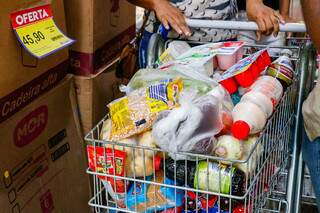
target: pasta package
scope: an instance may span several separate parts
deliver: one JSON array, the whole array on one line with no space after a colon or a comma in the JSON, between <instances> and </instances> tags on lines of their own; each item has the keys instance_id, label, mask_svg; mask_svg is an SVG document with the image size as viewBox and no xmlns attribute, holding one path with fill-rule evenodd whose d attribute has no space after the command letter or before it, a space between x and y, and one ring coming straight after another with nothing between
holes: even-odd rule
<instances>
[{"instance_id":1,"label":"pasta package","mask_svg":"<svg viewBox=\"0 0 320 213\"><path fill-rule=\"evenodd\" d=\"M151 129L153 123L156 119L159 112L172 109L179 106L178 99L183 87L183 83L181 79L168 79L160 83L136 90L129 94L129 95L111 102L108 106L112 123L111 130L110 140L120 140Z\"/></svg>"}]
</instances>

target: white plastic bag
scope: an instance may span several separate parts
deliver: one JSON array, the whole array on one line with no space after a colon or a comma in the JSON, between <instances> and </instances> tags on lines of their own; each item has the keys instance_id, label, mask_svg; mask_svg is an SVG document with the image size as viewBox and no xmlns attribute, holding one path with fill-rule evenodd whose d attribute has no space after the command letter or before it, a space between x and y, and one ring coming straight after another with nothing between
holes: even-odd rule
<instances>
[{"instance_id":1,"label":"white plastic bag","mask_svg":"<svg viewBox=\"0 0 320 213\"><path fill-rule=\"evenodd\" d=\"M164 150L169 152L170 157L177 160L186 159L185 156L172 153L185 152L200 154L210 154L213 148L214 136L221 131L222 127L223 127L220 114L222 106L218 99L210 95L205 95L199 98L192 99L193 94L189 95L186 94L181 97L181 107L169 111L165 111L159 114L158 120L154 123L152 132L158 146Z\"/></svg>"}]
</instances>

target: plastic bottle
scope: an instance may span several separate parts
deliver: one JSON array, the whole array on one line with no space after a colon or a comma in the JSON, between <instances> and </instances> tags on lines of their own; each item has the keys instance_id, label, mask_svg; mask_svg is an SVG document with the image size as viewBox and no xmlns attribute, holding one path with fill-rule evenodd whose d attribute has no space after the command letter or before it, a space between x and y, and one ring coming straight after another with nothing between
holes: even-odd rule
<instances>
[{"instance_id":1,"label":"plastic bottle","mask_svg":"<svg viewBox=\"0 0 320 213\"><path fill-rule=\"evenodd\" d=\"M234 122L231 130L234 137L240 140L243 140L247 138L250 134L254 134L260 132L264 127L266 123L267 117L265 112L257 105L251 102L247 101L242 101L238 104L237 104L233 110L232 114L234 119Z\"/></svg>"},{"instance_id":2,"label":"plastic bottle","mask_svg":"<svg viewBox=\"0 0 320 213\"><path fill-rule=\"evenodd\" d=\"M183 41L173 41L169 43L168 47L163 54L159 57L158 64L164 64L170 61L172 61L179 57L181 55L186 52L191 48L190 46L187 42Z\"/></svg>"},{"instance_id":3,"label":"plastic bottle","mask_svg":"<svg viewBox=\"0 0 320 213\"><path fill-rule=\"evenodd\" d=\"M255 83L251 86L247 92L258 92L263 94L269 98L272 102L274 107L275 106L276 106L280 100L282 96L283 92L283 88L281 84L276 78L269 76L260 76Z\"/></svg>"},{"instance_id":4,"label":"plastic bottle","mask_svg":"<svg viewBox=\"0 0 320 213\"><path fill-rule=\"evenodd\" d=\"M246 101L251 102L255 104L261 108L265 113L267 118L268 118L272 115L273 109L274 109L273 104L270 98L269 98L265 95L263 93L254 91L251 91L247 93L241 98L241 101Z\"/></svg>"},{"instance_id":5,"label":"plastic bottle","mask_svg":"<svg viewBox=\"0 0 320 213\"><path fill-rule=\"evenodd\" d=\"M268 67L266 72L267 74L268 75L273 77L279 80L279 81L282 85L284 89L284 90L289 86L291 85L294 77L294 74L293 65L290 59L290 58L293 54L292 51L288 50L289 49L285 49L280 52L281 56L276 60Z\"/></svg>"},{"instance_id":6,"label":"plastic bottle","mask_svg":"<svg viewBox=\"0 0 320 213\"><path fill-rule=\"evenodd\" d=\"M230 194L238 196L243 196L245 192L245 174L240 170L234 167L219 164L215 162L199 161L198 164L194 161L175 161L167 158L165 168L167 178L175 179L177 183L181 185L185 185L185 181L188 186L193 188L197 188L202 190L206 190L214 192L220 192L224 194ZM232 186L230 187L231 182Z\"/></svg>"}]
</instances>

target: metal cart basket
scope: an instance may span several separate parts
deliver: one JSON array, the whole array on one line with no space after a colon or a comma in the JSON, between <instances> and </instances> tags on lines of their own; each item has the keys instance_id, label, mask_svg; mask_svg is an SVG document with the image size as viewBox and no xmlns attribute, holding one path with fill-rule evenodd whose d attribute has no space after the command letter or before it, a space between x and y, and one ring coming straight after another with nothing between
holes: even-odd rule
<instances>
[{"instance_id":1,"label":"metal cart basket","mask_svg":"<svg viewBox=\"0 0 320 213\"><path fill-rule=\"evenodd\" d=\"M109 119L108 115L89 132L85 138L88 147L93 151L95 164L102 160L106 169L99 170L87 169L87 173L91 176L93 187L93 196L88 203L97 212L117 211L122 212L221 212L225 213L252 212L290 212L293 198L295 179L293 175L298 160L296 157L300 151L295 148L298 142L298 128L301 121L300 113L302 100L301 93L305 86L305 74L307 67L309 52L308 46L304 44L299 46L273 47L268 48L280 48L290 49L293 53L291 59L295 67L295 79L292 85L287 89L261 134L254 143L246 158L242 160L228 160L214 156L188 153L182 153L166 152L158 148L142 146L123 142L105 141L100 138L105 123ZM235 29L256 30L257 26L253 23L241 23L188 20L189 26ZM111 166L115 167L117 159L116 150L123 150L131 156L132 174L115 174L116 167L108 171ZM275 197L273 193L281 176L286 173L286 189L282 196ZM304 25L290 24L279 29L283 31L305 31ZM193 172L192 167L197 168L202 165L204 172L194 176L193 186L190 186L189 175ZM247 55L264 48L266 46L253 45L249 45L244 48ZM168 160L168 154L174 158L178 155L190 160ZM236 167L245 168L245 172L240 174L236 172ZM168 169L171 165L175 165L171 168L170 181L167 181ZM136 165L142 165L143 171L137 171ZM192 204L194 211L189 210ZM150 176L150 160L152 169ZM243 190L238 188L243 184ZM216 172L212 175L213 167ZM160 159L157 164L155 159ZM271 57L279 57L275 55Z\"/></svg>"}]
</instances>

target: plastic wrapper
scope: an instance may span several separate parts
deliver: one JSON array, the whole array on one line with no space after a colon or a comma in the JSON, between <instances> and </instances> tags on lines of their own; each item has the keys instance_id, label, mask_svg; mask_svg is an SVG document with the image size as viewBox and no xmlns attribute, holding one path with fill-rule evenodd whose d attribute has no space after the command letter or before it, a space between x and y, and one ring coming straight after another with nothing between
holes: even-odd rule
<instances>
[{"instance_id":1,"label":"plastic wrapper","mask_svg":"<svg viewBox=\"0 0 320 213\"><path fill-rule=\"evenodd\" d=\"M106 147L111 149L124 151L126 153L125 170L125 177L140 177L149 176L154 173L153 163L156 157L157 153L150 150L139 148L134 148L130 146L134 146L134 147L138 146L154 148L156 147L155 141L150 130L139 135L120 140L114 143L120 143L125 145L115 145L107 144ZM106 140L110 137L111 127L111 120L109 119L104 122L100 136L101 140ZM129 146L124 146L128 144ZM144 160L142 159L144 155Z\"/></svg>"},{"instance_id":2,"label":"plastic wrapper","mask_svg":"<svg viewBox=\"0 0 320 213\"><path fill-rule=\"evenodd\" d=\"M126 205L129 210L137 212L145 212L149 213L157 211L158 212L168 209L181 206L183 205L184 195L184 191L182 190L166 187L150 184L146 184L137 182L132 184L128 191L126 199ZM163 183L169 185L174 185L174 181L170 179L164 177L163 173L164 172L160 171L156 173L155 180L153 178L155 177L151 176L147 177L147 181L155 181L159 183Z\"/></svg>"},{"instance_id":3,"label":"plastic wrapper","mask_svg":"<svg viewBox=\"0 0 320 213\"><path fill-rule=\"evenodd\" d=\"M112 102L108 105L110 113L111 121L111 131L110 140L115 141L129 137L151 129L153 123L156 119L159 112L172 109L178 106L178 102L179 94L183 88L183 84L180 78L176 80L169 80L165 82L154 85L151 85L146 88L142 88L134 91L127 96L116 100Z\"/></svg>"},{"instance_id":4,"label":"plastic wrapper","mask_svg":"<svg viewBox=\"0 0 320 213\"><path fill-rule=\"evenodd\" d=\"M134 75L130 81L127 86L121 86L120 90L128 95L135 90L146 87L152 85L160 83L169 79L174 79L178 78L182 80L184 86L184 90L191 90L195 91L200 95L204 95L215 87L218 83L214 80L208 77L203 75L192 68L183 66L176 66L172 64L172 66L168 66L162 69L141 69Z\"/></svg>"},{"instance_id":5,"label":"plastic wrapper","mask_svg":"<svg viewBox=\"0 0 320 213\"><path fill-rule=\"evenodd\" d=\"M210 95L207 95L197 98L190 102L191 97L186 95L185 97L181 97L181 106L182 107L160 113L158 119L153 126L152 132L158 146L164 150L169 152L170 157L177 160L186 158L184 156L172 153L182 152L186 152L200 154L210 154L213 148L214 136L215 135L220 132L223 127L221 119L221 111L222 105L216 98Z\"/></svg>"},{"instance_id":6,"label":"plastic wrapper","mask_svg":"<svg viewBox=\"0 0 320 213\"><path fill-rule=\"evenodd\" d=\"M126 153L122 151L109 148L88 145L87 148L89 167L92 171L103 174L107 174L115 176L123 177L125 173ZM98 178L102 181L108 192L113 199L120 207L124 207L124 203L126 183L125 181L121 179L113 178L101 175L98 175Z\"/></svg>"},{"instance_id":7,"label":"plastic wrapper","mask_svg":"<svg viewBox=\"0 0 320 213\"><path fill-rule=\"evenodd\" d=\"M263 152L263 145L260 143L257 144L257 146L255 146L257 142L258 138L259 137L253 136L251 137L250 137L245 141L243 141L243 155L241 159L239 160L246 160L251 153L252 151L253 153L249 159L248 162L244 163L236 163L235 166L236 167L241 170L245 173L248 174L252 174L255 170L256 169L259 162L259 158L260 158Z\"/></svg>"},{"instance_id":8,"label":"plastic wrapper","mask_svg":"<svg viewBox=\"0 0 320 213\"><path fill-rule=\"evenodd\" d=\"M216 144L215 143L214 153L216 156L224 158L228 160L237 160L242 158L243 152L243 146L242 142L232 136L226 135L219 137ZM227 161L222 161L223 163L228 164L230 163Z\"/></svg>"}]
</instances>

